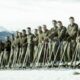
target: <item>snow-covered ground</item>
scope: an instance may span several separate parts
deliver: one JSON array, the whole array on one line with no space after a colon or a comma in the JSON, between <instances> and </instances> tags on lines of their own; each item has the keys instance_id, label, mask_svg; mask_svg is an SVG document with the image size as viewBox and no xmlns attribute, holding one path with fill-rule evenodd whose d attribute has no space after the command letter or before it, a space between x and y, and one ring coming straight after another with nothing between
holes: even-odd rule
<instances>
[{"instance_id":1,"label":"snow-covered ground","mask_svg":"<svg viewBox=\"0 0 80 80\"><path fill-rule=\"evenodd\" d=\"M80 80L80 74L75 74L77 75L73 74L76 72L80 73L80 70L78 69L41 69L35 70L37 69L30 69L32 70L28 69L26 70L1 70L0 73L0 80Z\"/></svg>"}]
</instances>

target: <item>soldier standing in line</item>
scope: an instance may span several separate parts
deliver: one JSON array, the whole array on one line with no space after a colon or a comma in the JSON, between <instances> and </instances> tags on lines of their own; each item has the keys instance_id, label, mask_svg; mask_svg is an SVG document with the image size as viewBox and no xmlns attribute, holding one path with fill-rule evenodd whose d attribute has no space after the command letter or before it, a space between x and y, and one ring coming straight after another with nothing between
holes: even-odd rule
<instances>
[{"instance_id":1,"label":"soldier standing in line","mask_svg":"<svg viewBox=\"0 0 80 80\"><path fill-rule=\"evenodd\" d=\"M2 50L2 46L1 45L2 45L2 41L0 40L0 54Z\"/></svg>"},{"instance_id":2,"label":"soldier standing in line","mask_svg":"<svg viewBox=\"0 0 80 80\"><path fill-rule=\"evenodd\" d=\"M43 25L43 35L44 47L42 55L43 55L43 67L47 62L48 64L49 56L49 49L48 45L49 39L48 41L49 30L48 30L46 25Z\"/></svg>"},{"instance_id":3,"label":"soldier standing in line","mask_svg":"<svg viewBox=\"0 0 80 80\"><path fill-rule=\"evenodd\" d=\"M26 63L27 66L32 66L33 58L33 57L34 53L33 55L34 49L34 44L33 40L34 36L31 32L31 28L29 26L27 29L27 51L24 59Z\"/></svg>"},{"instance_id":4,"label":"soldier standing in line","mask_svg":"<svg viewBox=\"0 0 80 80\"><path fill-rule=\"evenodd\" d=\"M3 61L4 49L4 44L1 39L0 44L0 66L3 67Z\"/></svg>"},{"instance_id":5,"label":"soldier standing in line","mask_svg":"<svg viewBox=\"0 0 80 80\"><path fill-rule=\"evenodd\" d=\"M80 59L80 30L78 30L76 40L76 44L77 42L75 50L76 51L73 57L73 60L75 63L74 67L78 67L79 69L80 65L80 61L79 63Z\"/></svg>"},{"instance_id":6,"label":"soldier standing in line","mask_svg":"<svg viewBox=\"0 0 80 80\"><path fill-rule=\"evenodd\" d=\"M17 63L18 58L20 49L20 44L19 37L19 33L20 32L16 31L16 34L14 42L14 51L13 62L12 66L13 68L18 66Z\"/></svg>"},{"instance_id":7,"label":"soldier standing in line","mask_svg":"<svg viewBox=\"0 0 80 80\"><path fill-rule=\"evenodd\" d=\"M8 64L10 56L11 50L11 43L10 38L11 37L7 36L7 39L5 43L5 52L3 57L4 59L3 64L4 62L4 68L7 67L9 67Z\"/></svg>"},{"instance_id":8,"label":"soldier standing in line","mask_svg":"<svg viewBox=\"0 0 80 80\"><path fill-rule=\"evenodd\" d=\"M13 33L11 36L11 52L8 64L10 68L12 66L14 53L14 48L15 46L14 45L15 37Z\"/></svg>"},{"instance_id":9,"label":"soldier standing in line","mask_svg":"<svg viewBox=\"0 0 80 80\"><path fill-rule=\"evenodd\" d=\"M57 54L57 60L59 60L63 59L63 56L61 55L64 55L63 49L65 51L64 47L62 46L65 46L66 42L65 43L66 31L66 27L64 27L61 21L59 21L57 22L58 30L58 39L59 43L58 47L60 47L59 50L59 54ZM67 46L66 47L67 49Z\"/></svg>"},{"instance_id":10,"label":"soldier standing in line","mask_svg":"<svg viewBox=\"0 0 80 80\"><path fill-rule=\"evenodd\" d=\"M33 38L34 44L34 51L33 60L33 64L35 67L36 60L38 56L38 29L35 29L34 34L34 40Z\"/></svg>"},{"instance_id":11,"label":"soldier standing in line","mask_svg":"<svg viewBox=\"0 0 80 80\"><path fill-rule=\"evenodd\" d=\"M21 64L23 68L25 64L24 61L26 55L27 45L27 37L26 30L24 28L22 31L22 38L20 42L22 47L22 51L21 58Z\"/></svg>"},{"instance_id":12,"label":"soldier standing in line","mask_svg":"<svg viewBox=\"0 0 80 80\"><path fill-rule=\"evenodd\" d=\"M20 47L18 59L17 61L20 67L21 67L21 63L22 51L22 32L19 32L19 39Z\"/></svg>"},{"instance_id":13,"label":"soldier standing in line","mask_svg":"<svg viewBox=\"0 0 80 80\"><path fill-rule=\"evenodd\" d=\"M53 27L51 29L49 35L49 47L50 45L49 52L49 63L52 63L54 59L58 46L58 34L57 30L58 32L57 21L56 20L52 20Z\"/></svg>"},{"instance_id":14,"label":"soldier standing in line","mask_svg":"<svg viewBox=\"0 0 80 80\"><path fill-rule=\"evenodd\" d=\"M80 30L78 30L76 40L77 45L76 46L76 55L75 53L76 60L78 60L79 62L80 58ZM75 58L74 57L74 59L75 59Z\"/></svg>"},{"instance_id":15,"label":"soldier standing in line","mask_svg":"<svg viewBox=\"0 0 80 80\"><path fill-rule=\"evenodd\" d=\"M70 23L68 26L67 31L68 36L68 40L69 44L68 48L67 52L68 51L67 53L68 57L68 61L71 61L72 59L73 54L75 54L76 41L77 34L78 30L78 25L74 22L74 20L75 22L74 17L70 17L69 19Z\"/></svg>"},{"instance_id":16,"label":"soldier standing in line","mask_svg":"<svg viewBox=\"0 0 80 80\"><path fill-rule=\"evenodd\" d=\"M36 66L42 65L41 64L43 61L42 61L42 56L41 56L43 52L43 46L45 46L43 45L43 31L42 31L42 27L40 26L38 27L38 56L36 60L37 60ZM40 64L39 64L40 63Z\"/></svg>"}]
</instances>

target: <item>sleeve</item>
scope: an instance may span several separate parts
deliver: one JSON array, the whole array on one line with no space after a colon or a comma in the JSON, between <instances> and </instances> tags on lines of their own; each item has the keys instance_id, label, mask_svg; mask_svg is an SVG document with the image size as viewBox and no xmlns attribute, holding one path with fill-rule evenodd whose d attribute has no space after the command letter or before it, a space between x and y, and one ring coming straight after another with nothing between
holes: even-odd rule
<instances>
[{"instance_id":1,"label":"sleeve","mask_svg":"<svg viewBox=\"0 0 80 80\"><path fill-rule=\"evenodd\" d=\"M73 29L73 34L71 35L75 35L77 33L78 29L78 25L76 23L74 30Z\"/></svg>"},{"instance_id":2,"label":"sleeve","mask_svg":"<svg viewBox=\"0 0 80 80\"><path fill-rule=\"evenodd\" d=\"M63 37L65 32L66 34L66 28L64 27L60 33L58 38L62 38L62 35Z\"/></svg>"}]
</instances>

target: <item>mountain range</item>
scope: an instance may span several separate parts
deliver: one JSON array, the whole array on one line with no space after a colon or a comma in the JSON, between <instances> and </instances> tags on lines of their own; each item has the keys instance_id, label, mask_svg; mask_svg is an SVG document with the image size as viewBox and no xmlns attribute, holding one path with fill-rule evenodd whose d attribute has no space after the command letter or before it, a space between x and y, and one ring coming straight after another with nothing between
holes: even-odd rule
<instances>
[{"instance_id":1,"label":"mountain range","mask_svg":"<svg viewBox=\"0 0 80 80\"><path fill-rule=\"evenodd\" d=\"M6 41L5 40L7 36L11 36L12 33L14 33L9 31L5 28L6 27L0 26L0 40Z\"/></svg>"}]
</instances>

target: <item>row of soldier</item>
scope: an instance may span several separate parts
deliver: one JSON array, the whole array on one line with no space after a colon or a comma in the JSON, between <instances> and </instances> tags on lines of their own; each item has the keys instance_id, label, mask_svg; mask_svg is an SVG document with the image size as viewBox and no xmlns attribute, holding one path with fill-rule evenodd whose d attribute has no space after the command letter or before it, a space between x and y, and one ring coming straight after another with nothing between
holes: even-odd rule
<instances>
[{"instance_id":1,"label":"row of soldier","mask_svg":"<svg viewBox=\"0 0 80 80\"><path fill-rule=\"evenodd\" d=\"M0 42L0 65L2 68L9 67L15 68L16 67L25 67L42 66L47 66L51 65L52 66L56 64L58 64L58 65L63 62L65 65L68 61L69 62L76 60L76 61L79 60L80 56L80 50L79 52L80 42L79 44L80 40L80 32L78 28L78 26L75 22L74 17L70 17L69 19L70 23L66 29L65 25L64 27L61 21L52 20L54 21L52 21L53 25L53 27L49 30L48 30L46 25L43 25L43 27L39 26L38 29L35 29L34 34L31 32L31 28L29 26L27 29L27 33L25 29L22 30L22 32L19 32L17 31L15 36L13 33L11 39L8 35L6 42L4 43Z\"/></svg>"}]
</instances>

